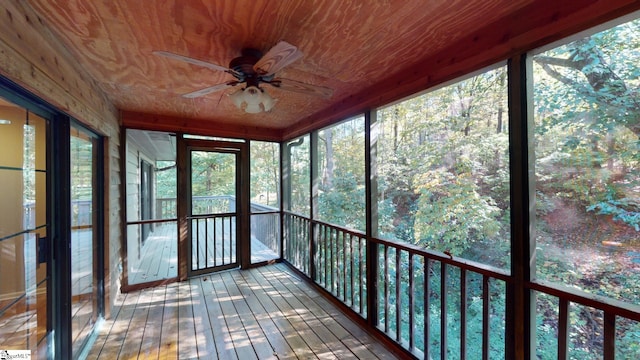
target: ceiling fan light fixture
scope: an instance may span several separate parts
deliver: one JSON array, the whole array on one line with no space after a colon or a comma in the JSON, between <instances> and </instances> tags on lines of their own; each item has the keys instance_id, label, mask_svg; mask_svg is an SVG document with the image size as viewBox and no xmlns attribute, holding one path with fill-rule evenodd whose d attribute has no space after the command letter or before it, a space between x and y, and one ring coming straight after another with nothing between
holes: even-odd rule
<instances>
[{"instance_id":1,"label":"ceiling fan light fixture","mask_svg":"<svg viewBox=\"0 0 640 360\"><path fill-rule=\"evenodd\" d=\"M274 106L276 101L265 91L263 89L262 98L262 104L265 112L269 112L273 107Z\"/></svg>"},{"instance_id":2,"label":"ceiling fan light fixture","mask_svg":"<svg viewBox=\"0 0 640 360\"><path fill-rule=\"evenodd\" d=\"M246 88L238 90L229 96L236 107L248 113L258 113L264 111L266 112L271 110L275 104L275 100L263 89L253 85Z\"/></svg>"},{"instance_id":3,"label":"ceiling fan light fixture","mask_svg":"<svg viewBox=\"0 0 640 360\"><path fill-rule=\"evenodd\" d=\"M248 105L259 105L262 101L262 92L258 87L254 86L248 86L244 91L244 100L247 104Z\"/></svg>"},{"instance_id":4,"label":"ceiling fan light fixture","mask_svg":"<svg viewBox=\"0 0 640 360\"><path fill-rule=\"evenodd\" d=\"M242 109L242 105L244 101L244 89L240 89L230 95L229 96L234 104L237 108Z\"/></svg>"},{"instance_id":5,"label":"ceiling fan light fixture","mask_svg":"<svg viewBox=\"0 0 640 360\"><path fill-rule=\"evenodd\" d=\"M246 113L250 113L253 114L262 112L262 108L261 108L259 103L257 104L247 104L244 110Z\"/></svg>"}]
</instances>

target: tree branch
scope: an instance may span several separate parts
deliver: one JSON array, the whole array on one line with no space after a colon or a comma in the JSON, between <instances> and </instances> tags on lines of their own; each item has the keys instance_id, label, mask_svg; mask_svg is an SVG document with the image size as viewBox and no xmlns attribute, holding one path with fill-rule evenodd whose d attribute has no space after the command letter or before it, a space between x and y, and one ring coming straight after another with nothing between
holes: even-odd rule
<instances>
[{"instance_id":1,"label":"tree branch","mask_svg":"<svg viewBox=\"0 0 640 360\"><path fill-rule=\"evenodd\" d=\"M549 65L565 67L574 69L581 70L580 65L575 61L568 59L559 58L540 55L536 55L538 56L534 56L533 60L537 62L544 67L545 65Z\"/></svg>"}]
</instances>

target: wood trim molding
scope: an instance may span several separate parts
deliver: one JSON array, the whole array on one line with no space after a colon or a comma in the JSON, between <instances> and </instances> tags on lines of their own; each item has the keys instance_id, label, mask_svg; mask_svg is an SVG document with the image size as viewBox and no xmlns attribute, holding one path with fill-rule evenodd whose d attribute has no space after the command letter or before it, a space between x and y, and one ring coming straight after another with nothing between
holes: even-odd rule
<instances>
[{"instance_id":1,"label":"wood trim molding","mask_svg":"<svg viewBox=\"0 0 640 360\"><path fill-rule=\"evenodd\" d=\"M282 141L282 131L278 129L244 126L199 119L192 119L170 116L126 111L122 111L120 117L122 127L146 130L172 132L179 132L187 134L235 138L248 139L262 141Z\"/></svg>"}]
</instances>

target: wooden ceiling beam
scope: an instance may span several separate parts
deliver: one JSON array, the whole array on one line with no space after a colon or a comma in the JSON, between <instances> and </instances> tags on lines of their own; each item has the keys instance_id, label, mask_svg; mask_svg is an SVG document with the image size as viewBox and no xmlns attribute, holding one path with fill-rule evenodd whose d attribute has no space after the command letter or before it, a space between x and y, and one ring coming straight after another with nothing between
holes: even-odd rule
<instances>
[{"instance_id":1,"label":"wooden ceiling beam","mask_svg":"<svg viewBox=\"0 0 640 360\"><path fill-rule=\"evenodd\" d=\"M122 111L120 116L121 120L121 125L126 128L177 133L185 133L195 135L234 138L262 141L282 141L282 131L278 129L267 128L254 126L245 126L200 119L192 119L173 116L143 113L128 111Z\"/></svg>"}]
</instances>

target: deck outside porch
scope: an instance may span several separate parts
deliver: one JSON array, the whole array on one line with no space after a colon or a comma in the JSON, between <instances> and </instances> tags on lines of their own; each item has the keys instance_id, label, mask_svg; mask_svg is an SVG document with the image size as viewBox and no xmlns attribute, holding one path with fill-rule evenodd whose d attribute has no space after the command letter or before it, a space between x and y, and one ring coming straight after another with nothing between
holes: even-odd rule
<instances>
[{"instance_id":1,"label":"deck outside porch","mask_svg":"<svg viewBox=\"0 0 640 360\"><path fill-rule=\"evenodd\" d=\"M396 357L304 281L291 272L283 263L247 270L234 270L193 278L186 282L171 284L120 295L112 319L104 323L89 354L88 359L129 359L134 358L157 359L173 358L188 359L291 359L300 358L345 359L349 358L372 359L391 359Z\"/></svg>"}]
</instances>

